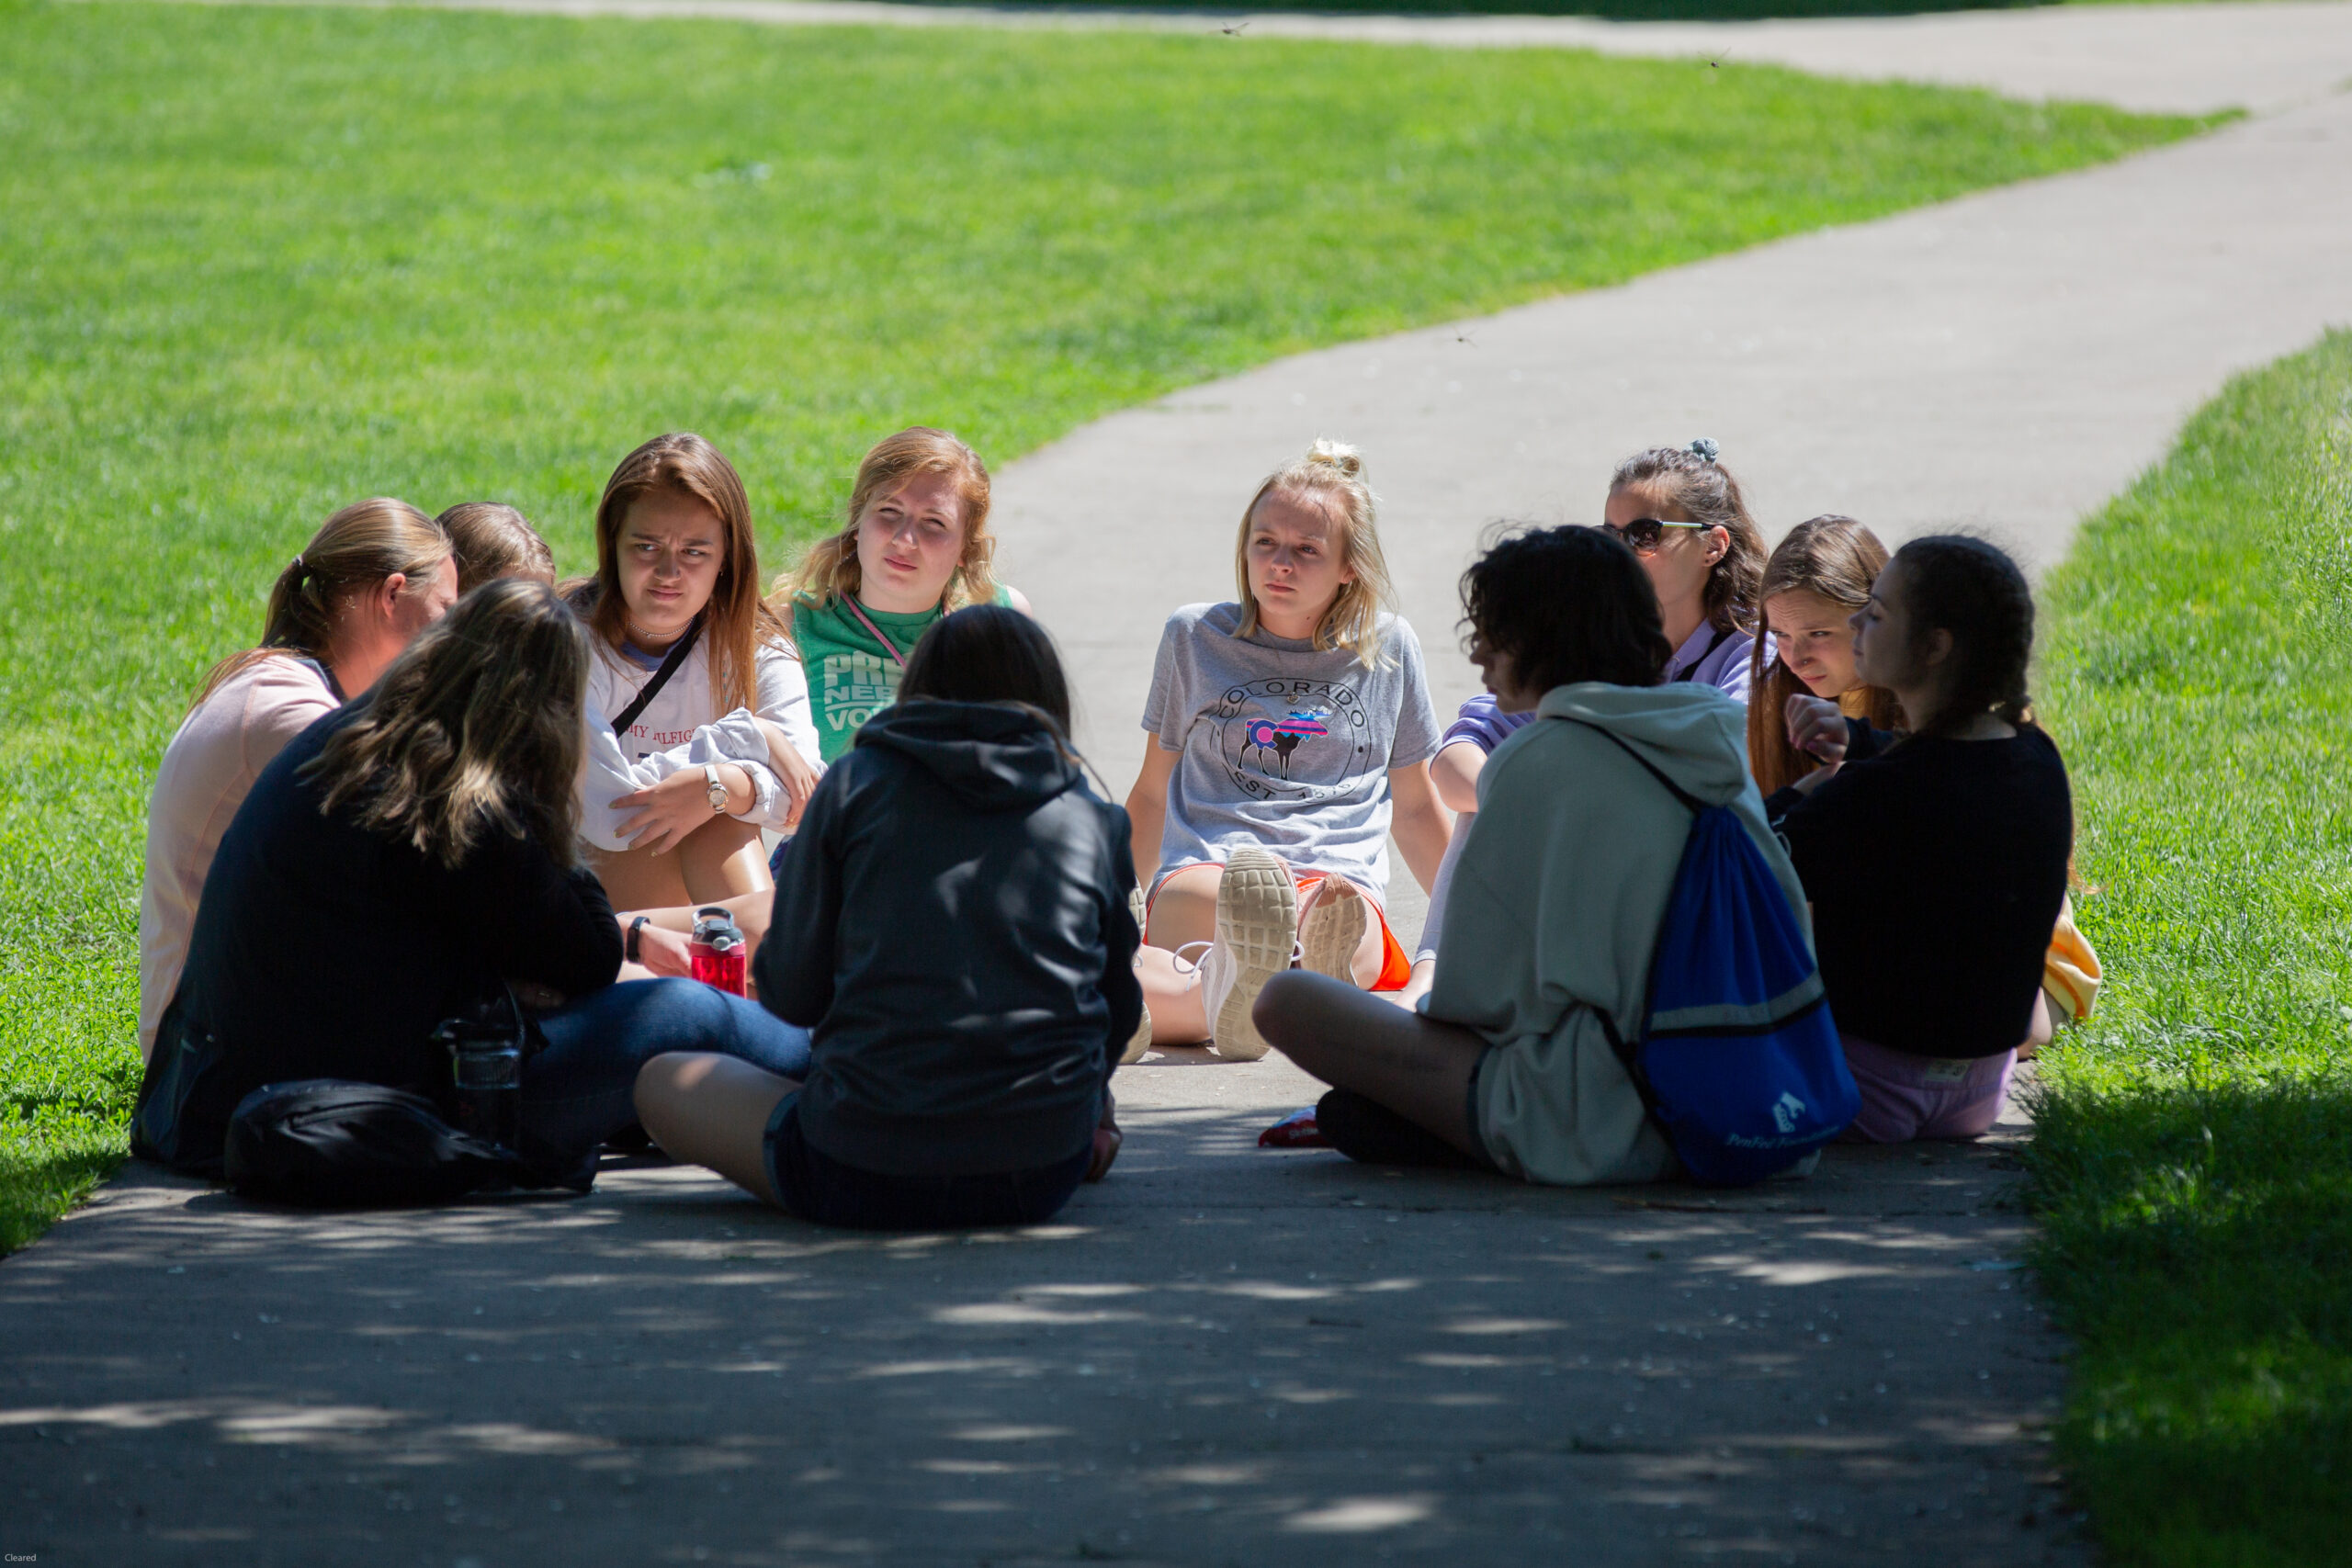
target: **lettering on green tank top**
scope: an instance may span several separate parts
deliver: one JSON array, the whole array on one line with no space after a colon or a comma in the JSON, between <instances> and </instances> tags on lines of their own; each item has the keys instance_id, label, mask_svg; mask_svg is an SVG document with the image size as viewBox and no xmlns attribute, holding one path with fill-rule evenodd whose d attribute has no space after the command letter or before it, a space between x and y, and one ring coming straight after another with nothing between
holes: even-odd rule
<instances>
[{"instance_id":1,"label":"lettering on green tank top","mask_svg":"<svg viewBox=\"0 0 2352 1568\"><path fill-rule=\"evenodd\" d=\"M810 682L811 704L823 760L830 765L851 750L856 731L876 714L896 702L903 671L895 658L839 604L819 607L804 602L794 606L793 629ZM924 633L944 615L936 607L927 614L912 615L866 612L906 655ZM996 603L1009 603L1009 591L1000 586Z\"/></svg>"}]
</instances>

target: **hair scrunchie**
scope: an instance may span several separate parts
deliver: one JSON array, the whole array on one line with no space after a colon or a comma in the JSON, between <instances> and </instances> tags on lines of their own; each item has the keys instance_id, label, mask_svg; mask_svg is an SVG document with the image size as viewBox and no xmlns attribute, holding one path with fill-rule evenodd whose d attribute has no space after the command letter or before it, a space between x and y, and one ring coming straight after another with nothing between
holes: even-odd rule
<instances>
[{"instance_id":1,"label":"hair scrunchie","mask_svg":"<svg viewBox=\"0 0 2352 1568\"><path fill-rule=\"evenodd\" d=\"M1688 450L1705 463L1712 465L1716 462L1720 450L1718 443L1712 439L1702 436L1692 440L1689 446Z\"/></svg>"}]
</instances>

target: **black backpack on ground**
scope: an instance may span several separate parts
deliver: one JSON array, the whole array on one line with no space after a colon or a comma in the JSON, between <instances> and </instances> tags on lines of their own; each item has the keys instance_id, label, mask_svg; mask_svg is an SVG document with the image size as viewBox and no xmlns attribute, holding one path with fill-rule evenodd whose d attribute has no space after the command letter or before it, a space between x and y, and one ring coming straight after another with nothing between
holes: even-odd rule
<instances>
[{"instance_id":1,"label":"black backpack on ground","mask_svg":"<svg viewBox=\"0 0 2352 1568\"><path fill-rule=\"evenodd\" d=\"M229 1186L244 1197L310 1207L413 1206L442 1203L477 1192L562 1186L584 1193L594 1178L593 1159L583 1171L550 1176L508 1150L451 1126L430 1100L407 1090L347 1080L311 1079L262 1086L243 1098L232 1115L224 1145L224 1174Z\"/></svg>"}]
</instances>

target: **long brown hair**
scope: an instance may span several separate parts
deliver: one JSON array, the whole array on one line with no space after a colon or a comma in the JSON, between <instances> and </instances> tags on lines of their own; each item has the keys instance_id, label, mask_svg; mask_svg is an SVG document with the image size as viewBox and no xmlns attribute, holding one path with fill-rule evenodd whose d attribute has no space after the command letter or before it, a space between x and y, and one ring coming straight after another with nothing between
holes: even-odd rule
<instances>
[{"instance_id":1,"label":"long brown hair","mask_svg":"<svg viewBox=\"0 0 2352 1568\"><path fill-rule=\"evenodd\" d=\"M598 566L593 584L575 598L598 642L616 656L627 638L628 608L619 580L617 536L631 504L647 493L662 492L697 501L718 517L726 536L718 579L705 611L701 642L708 660L713 704L719 714L758 706L757 654L761 644L784 640L785 628L760 598L756 545L746 489L733 466L708 441L689 432L655 436L627 456L607 479L594 519Z\"/></svg>"},{"instance_id":2,"label":"long brown hair","mask_svg":"<svg viewBox=\"0 0 2352 1568\"><path fill-rule=\"evenodd\" d=\"M1635 487L1682 511L1701 525L1724 528L1730 540L1724 555L1714 562L1702 593L1706 622L1721 630L1753 630L1759 600L1758 587L1767 555L1761 532L1749 513L1741 488L1732 473L1718 462L1716 444L1702 437L1681 448L1653 448L1626 458L1618 465L1611 477L1611 491Z\"/></svg>"},{"instance_id":3,"label":"long brown hair","mask_svg":"<svg viewBox=\"0 0 2352 1568\"><path fill-rule=\"evenodd\" d=\"M1886 547L1871 530L1851 517L1826 513L1796 525L1774 550L1765 567L1758 593L1757 635L1750 655L1747 743L1751 769L1760 791L1769 795L1817 768L1818 760L1788 745L1783 712L1789 696L1808 690L1780 657L1766 658L1770 630L1768 604L1774 595L1804 592L1855 612L1868 604L1871 585L1890 557ZM1861 683L1838 697L1840 708L1849 717L1862 717L1880 728L1894 729L1902 722L1901 707L1889 690Z\"/></svg>"},{"instance_id":4,"label":"long brown hair","mask_svg":"<svg viewBox=\"0 0 2352 1568\"><path fill-rule=\"evenodd\" d=\"M992 481L977 452L953 434L930 427L910 427L885 438L870 449L859 465L842 529L810 545L795 570L777 578L769 603L774 612L788 621L794 604L803 603L820 607L860 592L863 576L856 547L859 526L867 510L920 472L954 476L964 528L960 560L944 590L942 608L950 613L970 604L994 602L998 590L992 572L995 536L988 530Z\"/></svg>"},{"instance_id":5,"label":"long brown hair","mask_svg":"<svg viewBox=\"0 0 2352 1568\"><path fill-rule=\"evenodd\" d=\"M190 706L202 704L220 684L263 658L289 654L326 660L338 621L353 591L373 588L396 573L405 577L404 595L426 592L451 555L451 542L434 520L408 502L391 498L374 498L347 505L332 513L279 574L270 592L259 645L222 660L208 673Z\"/></svg>"},{"instance_id":6,"label":"long brown hair","mask_svg":"<svg viewBox=\"0 0 2352 1568\"><path fill-rule=\"evenodd\" d=\"M1341 518L1340 547L1344 566L1354 573L1317 624L1311 641L1318 651L1344 647L1368 670L1380 660L1379 615L1396 598L1376 532L1377 499L1370 488L1360 450L1346 444L1317 437L1304 457L1264 479L1243 513L1236 549L1237 591L1243 614L1234 635L1245 638L1259 630L1261 609L1249 582L1249 552L1256 506L1270 493L1330 502Z\"/></svg>"},{"instance_id":7,"label":"long brown hair","mask_svg":"<svg viewBox=\"0 0 2352 1568\"><path fill-rule=\"evenodd\" d=\"M502 578L476 589L418 637L373 687L361 714L335 733L303 773L322 782L326 813L356 801L361 827L407 843L448 869L457 869L488 831L533 838L561 866L574 862L589 646L580 621L549 587L528 579Z\"/></svg>"}]
</instances>

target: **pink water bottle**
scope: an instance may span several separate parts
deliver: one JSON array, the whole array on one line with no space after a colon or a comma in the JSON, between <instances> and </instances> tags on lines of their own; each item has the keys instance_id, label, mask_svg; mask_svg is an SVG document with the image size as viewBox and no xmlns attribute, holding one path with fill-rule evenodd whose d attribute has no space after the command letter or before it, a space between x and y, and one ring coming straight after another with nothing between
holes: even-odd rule
<instances>
[{"instance_id":1,"label":"pink water bottle","mask_svg":"<svg viewBox=\"0 0 2352 1568\"><path fill-rule=\"evenodd\" d=\"M746 994L745 937L723 906L700 907L690 937L691 975L696 980L739 997Z\"/></svg>"}]
</instances>

